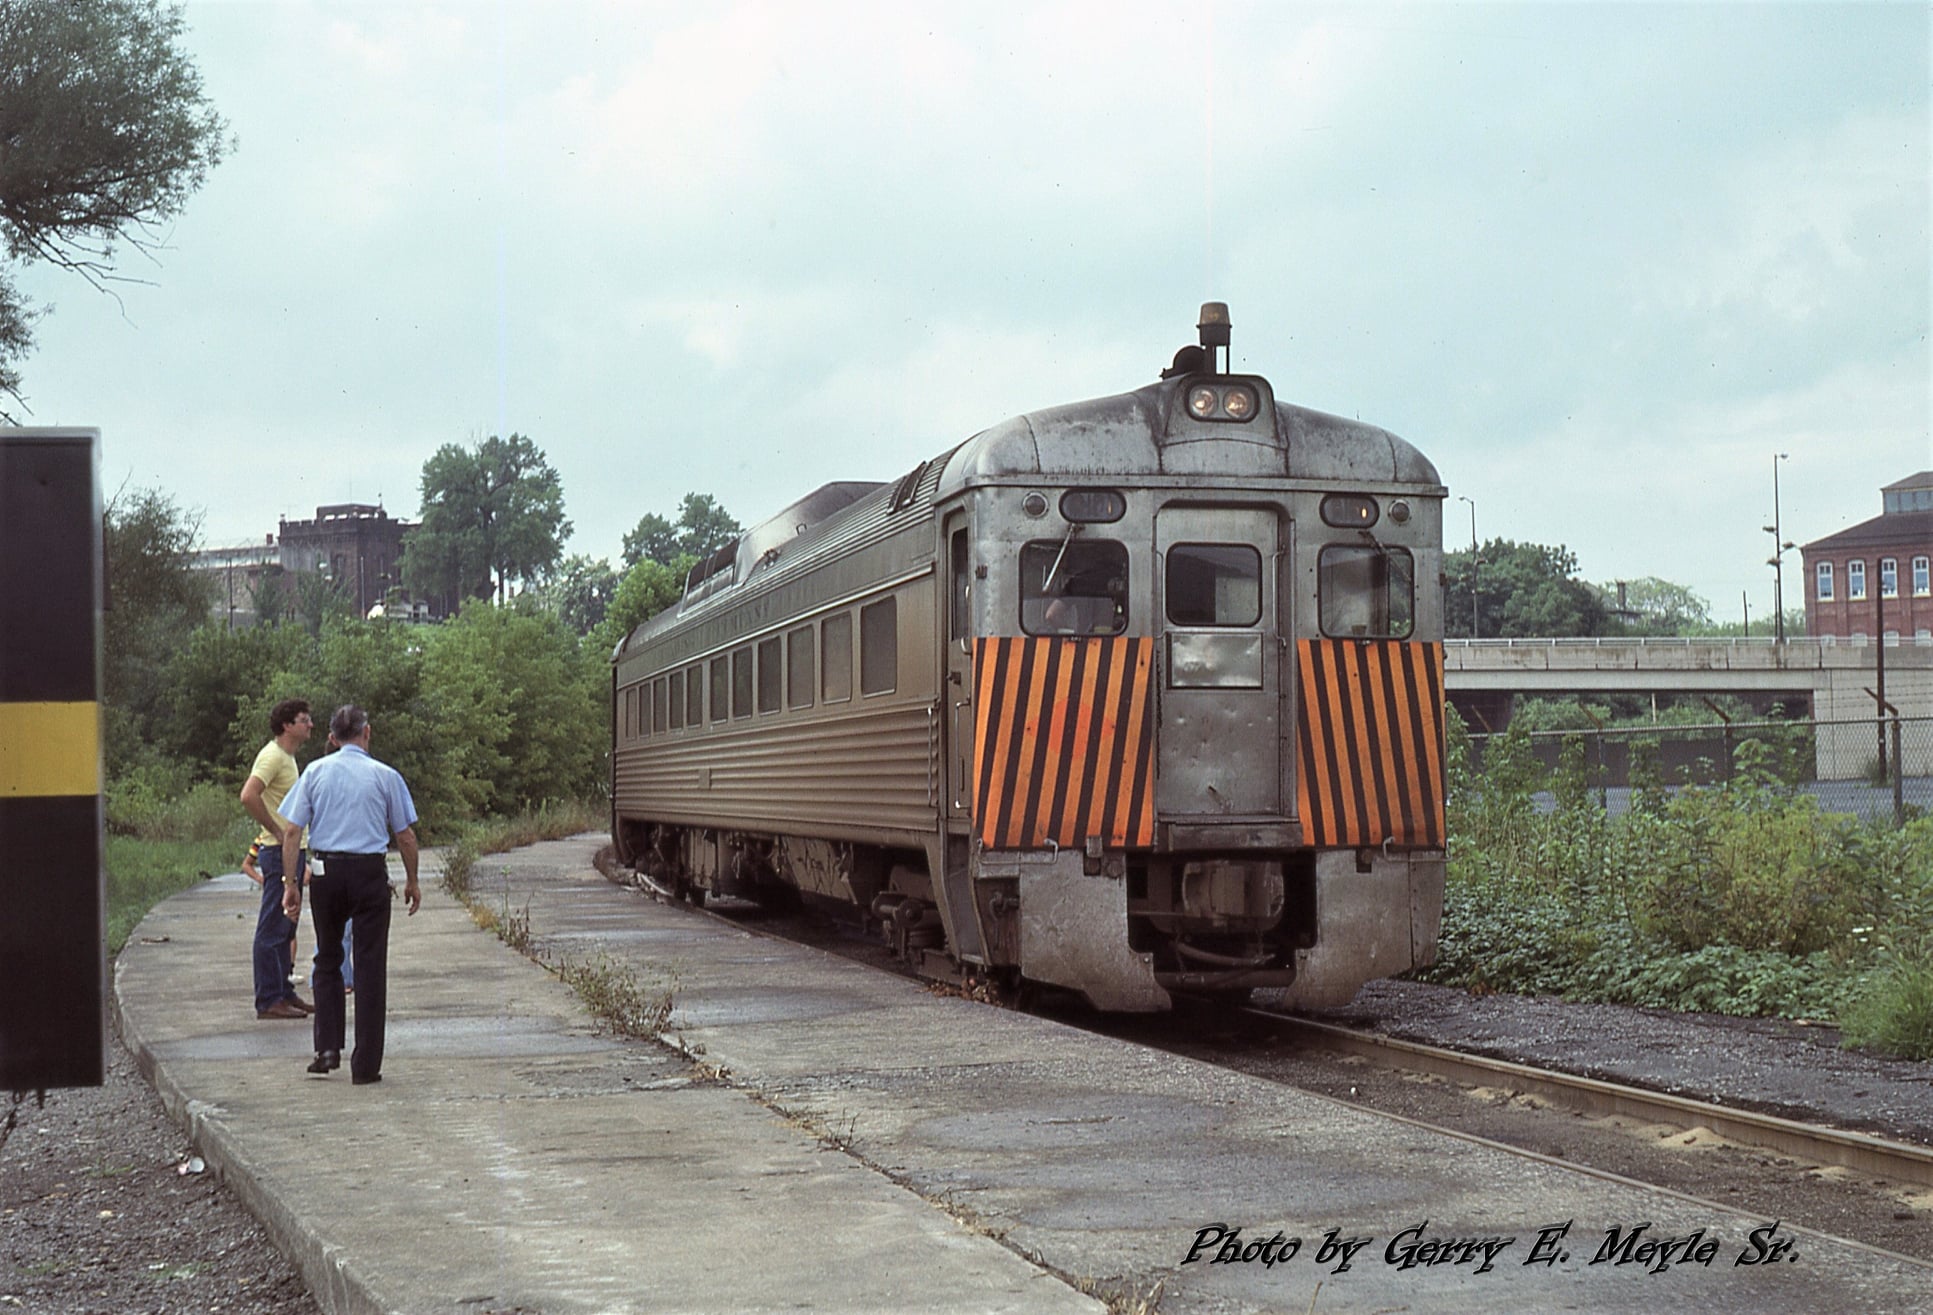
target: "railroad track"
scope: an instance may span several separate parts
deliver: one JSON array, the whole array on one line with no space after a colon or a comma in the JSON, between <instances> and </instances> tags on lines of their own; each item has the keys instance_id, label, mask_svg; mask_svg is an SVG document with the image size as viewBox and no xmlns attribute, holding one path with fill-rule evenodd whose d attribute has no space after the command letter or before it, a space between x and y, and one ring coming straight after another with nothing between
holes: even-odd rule
<instances>
[{"instance_id":1,"label":"railroad track","mask_svg":"<svg viewBox=\"0 0 1933 1315\"><path fill-rule=\"evenodd\" d=\"M1616 1115L1689 1127L1702 1126L1731 1141L1764 1149L1811 1163L1842 1167L1881 1180L1933 1187L1933 1148L1842 1130L1447 1049L1250 1007L1242 1011L1246 1019L1276 1031L1386 1067L1426 1073L1464 1084L1505 1087L1592 1116Z\"/></svg>"}]
</instances>

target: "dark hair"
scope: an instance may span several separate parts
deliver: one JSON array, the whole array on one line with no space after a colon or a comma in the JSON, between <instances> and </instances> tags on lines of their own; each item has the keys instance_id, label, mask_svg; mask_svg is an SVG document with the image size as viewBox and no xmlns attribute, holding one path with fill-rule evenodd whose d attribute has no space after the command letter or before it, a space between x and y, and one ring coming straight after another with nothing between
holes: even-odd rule
<instances>
[{"instance_id":1,"label":"dark hair","mask_svg":"<svg viewBox=\"0 0 1933 1315\"><path fill-rule=\"evenodd\" d=\"M295 698L282 700L272 707L269 718L272 735L278 737L301 715L310 713L311 709L308 701L304 699Z\"/></svg>"},{"instance_id":2,"label":"dark hair","mask_svg":"<svg viewBox=\"0 0 1933 1315\"><path fill-rule=\"evenodd\" d=\"M358 738L369 723L368 713L355 704L347 704L338 708L331 719L330 732L340 744L346 744Z\"/></svg>"}]
</instances>

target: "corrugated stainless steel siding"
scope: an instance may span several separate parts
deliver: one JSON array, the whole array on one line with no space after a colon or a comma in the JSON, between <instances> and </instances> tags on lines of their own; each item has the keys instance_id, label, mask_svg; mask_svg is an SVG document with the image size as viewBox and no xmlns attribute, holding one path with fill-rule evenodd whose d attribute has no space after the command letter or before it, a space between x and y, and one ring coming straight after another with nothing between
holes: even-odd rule
<instances>
[{"instance_id":1,"label":"corrugated stainless steel siding","mask_svg":"<svg viewBox=\"0 0 1933 1315\"><path fill-rule=\"evenodd\" d=\"M679 824L833 837L886 830L931 835L937 828L932 712L925 704L895 701L828 716L753 720L727 730L692 736L664 735L620 750L616 758L615 787L620 815Z\"/></svg>"}]
</instances>

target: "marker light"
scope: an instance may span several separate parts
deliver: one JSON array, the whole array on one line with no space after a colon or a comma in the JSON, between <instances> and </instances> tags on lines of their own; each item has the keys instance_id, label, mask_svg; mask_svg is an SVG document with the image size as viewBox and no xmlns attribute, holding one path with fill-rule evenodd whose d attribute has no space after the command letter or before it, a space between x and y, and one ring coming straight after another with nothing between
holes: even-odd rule
<instances>
[{"instance_id":1,"label":"marker light","mask_svg":"<svg viewBox=\"0 0 1933 1315\"><path fill-rule=\"evenodd\" d=\"M1379 510L1375 499L1365 495L1332 494L1324 497L1320 505L1321 519L1330 526L1350 528L1366 528L1374 525L1379 518Z\"/></svg>"}]
</instances>

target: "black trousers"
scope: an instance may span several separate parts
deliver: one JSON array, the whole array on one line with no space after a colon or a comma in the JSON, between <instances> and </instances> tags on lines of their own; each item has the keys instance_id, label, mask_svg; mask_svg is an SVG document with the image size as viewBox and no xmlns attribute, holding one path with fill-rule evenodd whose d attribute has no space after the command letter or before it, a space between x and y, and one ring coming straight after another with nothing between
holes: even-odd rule
<instances>
[{"instance_id":1,"label":"black trousers","mask_svg":"<svg viewBox=\"0 0 1933 1315\"><path fill-rule=\"evenodd\" d=\"M384 855L332 856L324 857L322 873L310 872L310 889L318 948L315 962L313 1034L317 1052L344 1050L346 1008L342 974L342 944L345 923L353 923L352 942L356 976L355 1045L350 1057L351 1076L364 1079L380 1075L383 1057L386 998L386 960L392 901Z\"/></svg>"}]
</instances>

